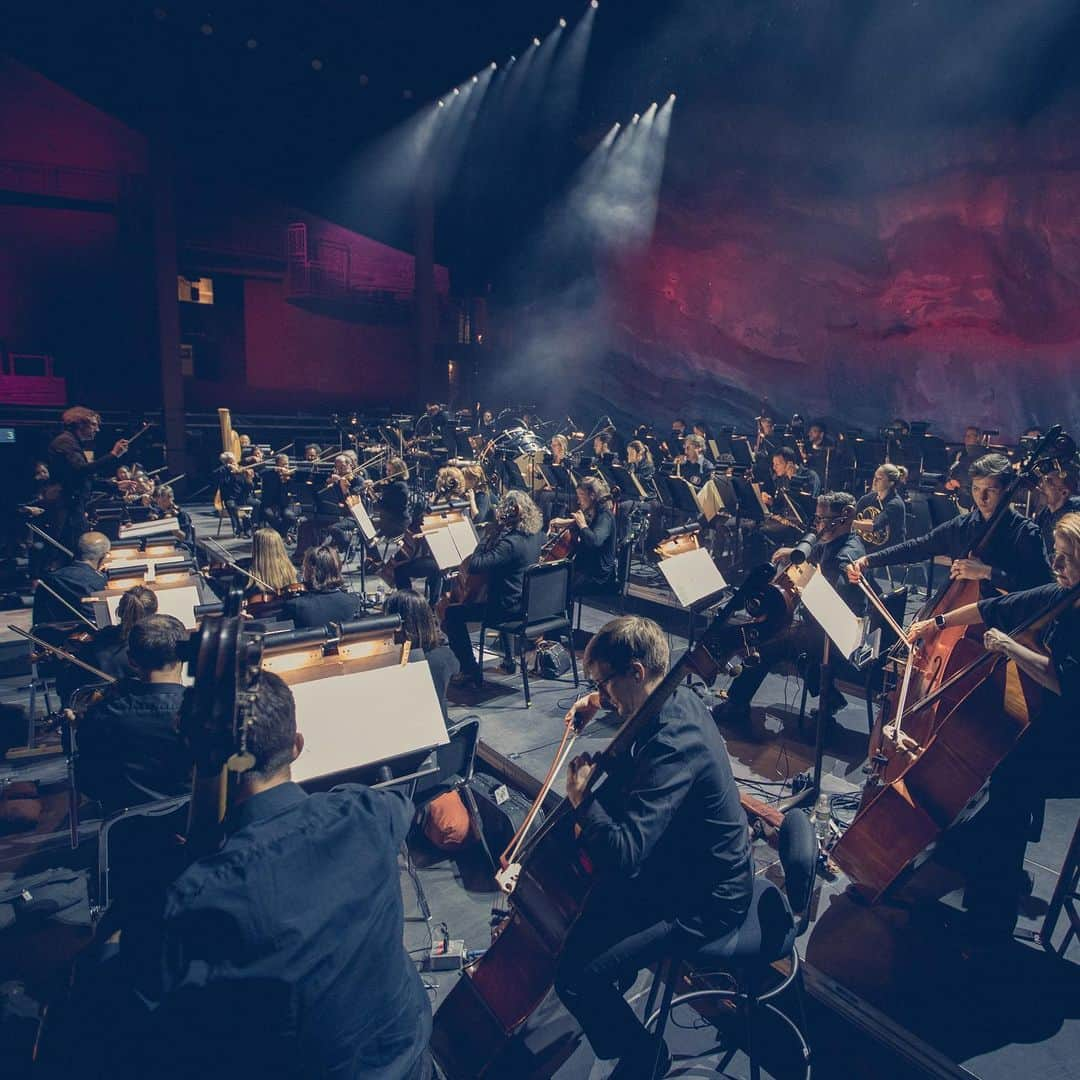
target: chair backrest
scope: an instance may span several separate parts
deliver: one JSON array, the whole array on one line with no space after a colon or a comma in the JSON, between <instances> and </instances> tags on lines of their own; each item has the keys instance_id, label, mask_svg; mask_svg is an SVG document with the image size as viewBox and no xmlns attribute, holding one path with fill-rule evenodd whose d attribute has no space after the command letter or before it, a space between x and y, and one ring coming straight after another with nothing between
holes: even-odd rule
<instances>
[{"instance_id":1,"label":"chair backrest","mask_svg":"<svg viewBox=\"0 0 1080 1080\"><path fill-rule=\"evenodd\" d=\"M527 623L536 623L566 615L570 602L570 589L572 566L570 560L559 560L554 562L537 564L526 568L523 589L523 609Z\"/></svg>"},{"instance_id":2,"label":"chair backrest","mask_svg":"<svg viewBox=\"0 0 1080 1080\"><path fill-rule=\"evenodd\" d=\"M809 912L818 861L818 843L809 816L797 807L786 812L778 837L778 845L781 864L785 874L785 890L790 905L797 918L796 935L802 935L809 923Z\"/></svg>"},{"instance_id":3,"label":"chair backrest","mask_svg":"<svg viewBox=\"0 0 1080 1080\"><path fill-rule=\"evenodd\" d=\"M172 866L169 836L184 833L190 796L184 795L147 803L120 811L104 819L98 835L97 907L104 910L119 896L125 896L143 888L150 889L161 882L161 876L150 871L148 867Z\"/></svg>"},{"instance_id":4,"label":"chair backrest","mask_svg":"<svg viewBox=\"0 0 1080 1080\"><path fill-rule=\"evenodd\" d=\"M473 775L479 738L480 722L479 717L465 720L448 730L450 742L435 749L438 765L438 776L440 780L456 775L467 781Z\"/></svg>"}]
</instances>

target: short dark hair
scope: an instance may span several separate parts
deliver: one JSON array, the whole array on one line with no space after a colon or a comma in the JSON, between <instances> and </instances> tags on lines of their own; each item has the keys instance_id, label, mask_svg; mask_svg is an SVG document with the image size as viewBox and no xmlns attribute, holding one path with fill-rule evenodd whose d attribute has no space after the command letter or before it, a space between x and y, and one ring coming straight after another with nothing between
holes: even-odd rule
<instances>
[{"instance_id":1,"label":"short dark hair","mask_svg":"<svg viewBox=\"0 0 1080 1080\"><path fill-rule=\"evenodd\" d=\"M599 432L594 437L594 441L598 441L605 446L610 446L611 440L610 434L606 432Z\"/></svg>"},{"instance_id":2,"label":"short dark hair","mask_svg":"<svg viewBox=\"0 0 1080 1080\"><path fill-rule=\"evenodd\" d=\"M1008 458L1001 454L991 453L980 456L969 466L969 476L972 480L977 479L995 479L1004 487L1008 479L1013 473L1012 465Z\"/></svg>"},{"instance_id":3,"label":"short dark hair","mask_svg":"<svg viewBox=\"0 0 1080 1080\"><path fill-rule=\"evenodd\" d=\"M315 591L324 591L343 587L343 582L340 556L334 547L327 545L320 545L308 549L304 556L302 576L305 586Z\"/></svg>"},{"instance_id":4,"label":"short dark hair","mask_svg":"<svg viewBox=\"0 0 1080 1080\"><path fill-rule=\"evenodd\" d=\"M146 672L160 671L179 662L178 644L188 638L188 632L180 620L170 615L153 614L148 616L133 627L128 638L128 654L131 661L139 670Z\"/></svg>"},{"instance_id":5,"label":"short dark hair","mask_svg":"<svg viewBox=\"0 0 1080 1080\"><path fill-rule=\"evenodd\" d=\"M655 621L641 616L622 616L609 621L590 640L586 648L583 661L587 674L599 663L604 663L616 674L626 673L634 661L640 661L649 679L666 675L670 658L670 651L664 632Z\"/></svg>"},{"instance_id":6,"label":"short dark hair","mask_svg":"<svg viewBox=\"0 0 1080 1080\"><path fill-rule=\"evenodd\" d=\"M828 431L828 425L824 419L812 419L807 427L818 427L823 433Z\"/></svg>"},{"instance_id":7,"label":"short dark hair","mask_svg":"<svg viewBox=\"0 0 1080 1080\"><path fill-rule=\"evenodd\" d=\"M414 648L433 649L441 644L441 633L438 622L430 605L425 599L411 589L400 589L392 592L384 599L383 610L385 614L396 614L400 616L405 634Z\"/></svg>"},{"instance_id":8,"label":"short dark hair","mask_svg":"<svg viewBox=\"0 0 1080 1080\"><path fill-rule=\"evenodd\" d=\"M790 447L786 446L782 446L775 449L772 456L782 458L785 462L794 463L798 461L795 451Z\"/></svg>"},{"instance_id":9,"label":"short dark hair","mask_svg":"<svg viewBox=\"0 0 1080 1080\"><path fill-rule=\"evenodd\" d=\"M854 496L847 492L841 491L831 491L820 494L817 498L818 503L823 502L828 505L830 514L834 517L838 516L847 510L855 507L856 503Z\"/></svg>"},{"instance_id":10,"label":"short dark hair","mask_svg":"<svg viewBox=\"0 0 1080 1080\"><path fill-rule=\"evenodd\" d=\"M254 702L254 713L247 735L247 748L254 758L254 766L241 776L244 781L269 779L292 762L297 729L295 702L291 689L277 673L264 670L259 673Z\"/></svg>"}]
</instances>

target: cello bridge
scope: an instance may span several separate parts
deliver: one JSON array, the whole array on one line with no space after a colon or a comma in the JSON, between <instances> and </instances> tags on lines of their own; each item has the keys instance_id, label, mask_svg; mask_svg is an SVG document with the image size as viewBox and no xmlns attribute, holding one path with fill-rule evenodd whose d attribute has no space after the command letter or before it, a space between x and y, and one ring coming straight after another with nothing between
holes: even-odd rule
<instances>
[{"instance_id":1,"label":"cello bridge","mask_svg":"<svg viewBox=\"0 0 1080 1080\"><path fill-rule=\"evenodd\" d=\"M520 863L512 862L497 871L495 879L501 890L508 895L513 893L517 883L521 868Z\"/></svg>"}]
</instances>

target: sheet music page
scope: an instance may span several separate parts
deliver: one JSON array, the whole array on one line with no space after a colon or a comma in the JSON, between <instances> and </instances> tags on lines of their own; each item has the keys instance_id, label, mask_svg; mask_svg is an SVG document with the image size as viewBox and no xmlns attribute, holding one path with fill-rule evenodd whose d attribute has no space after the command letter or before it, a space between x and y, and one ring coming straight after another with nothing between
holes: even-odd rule
<instances>
[{"instance_id":1,"label":"sheet music page","mask_svg":"<svg viewBox=\"0 0 1080 1080\"><path fill-rule=\"evenodd\" d=\"M850 659L863 641L863 621L849 609L836 590L821 573L815 573L802 590L801 597L803 604L829 637L844 658Z\"/></svg>"},{"instance_id":2,"label":"sheet music page","mask_svg":"<svg viewBox=\"0 0 1080 1080\"><path fill-rule=\"evenodd\" d=\"M462 521L451 523L446 530L452 539L459 554L459 563L472 554L478 545L477 533L471 521L467 519Z\"/></svg>"},{"instance_id":3,"label":"sheet music page","mask_svg":"<svg viewBox=\"0 0 1080 1080\"><path fill-rule=\"evenodd\" d=\"M718 592L727 584L708 551L702 548L698 548L660 561L659 568L682 607L689 607L700 600Z\"/></svg>"},{"instance_id":4,"label":"sheet music page","mask_svg":"<svg viewBox=\"0 0 1080 1080\"><path fill-rule=\"evenodd\" d=\"M445 571L457 568L461 563L463 557L460 553L451 531L452 526L427 532L424 537L430 551L439 569Z\"/></svg>"},{"instance_id":5,"label":"sheet music page","mask_svg":"<svg viewBox=\"0 0 1080 1080\"><path fill-rule=\"evenodd\" d=\"M427 749L449 742L428 662L424 661L331 677L293 685L298 730L305 736L304 750L291 767L293 779L298 782L382 761L420 749Z\"/></svg>"}]
</instances>

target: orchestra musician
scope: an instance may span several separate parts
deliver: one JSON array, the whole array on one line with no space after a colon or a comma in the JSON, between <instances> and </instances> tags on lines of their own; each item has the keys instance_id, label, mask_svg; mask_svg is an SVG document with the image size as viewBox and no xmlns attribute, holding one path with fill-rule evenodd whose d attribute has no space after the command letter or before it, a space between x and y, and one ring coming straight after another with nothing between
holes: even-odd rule
<instances>
[{"instance_id":1,"label":"orchestra musician","mask_svg":"<svg viewBox=\"0 0 1080 1080\"><path fill-rule=\"evenodd\" d=\"M897 488L905 482L907 469L886 462L876 470L873 477L871 491L858 500L856 507L856 518L868 509L877 512L866 526L857 521L856 529L863 538L886 540L892 544L903 542L906 538L906 506Z\"/></svg>"},{"instance_id":2,"label":"orchestra musician","mask_svg":"<svg viewBox=\"0 0 1080 1080\"><path fill-rule=\"evenodd\" d=\"M768 673L781 660L797 661L805 655L807 693L819 697L821 686L821 665L825 636L816 621L808 617L797 617L787 630L761 645L753 662L746 664L728 689L725 703L718 708L716 718L745 726L749 724L752 699ZM856 504L853 496L845 492L827 492L818 498L813 523L813 543L806 557L836 590L849 608L860 617L865 613L866 595L848 579L847 570L866 554L862 541L852 530ZM846 705L846 699L834 687L831 701L824 703L830 717ZM787 564L794 550L789 547L780 547L772 555L774 563Z\"/></svg>"},{"instance_id":3,"label":"orchestra musician","mask_svg":"<svg viewBox=\"0 0 1080 1080\"><path fill-rule=\"evenodd\" d=\"M292 489L292 481L295 471L290 468L288 456L284 454L277 454L272 468L262 469L262 484L261 505L263 520L284 537L295 527L298 516L298 503Z\"/></svg>"},{"instance_id":4,"label":"orchestra musician","mask_svg":"<svg viewBox=\"0 0 1080 1080\"><path fill-rule=\"evenodd\" d=\"M439 403L431 402L426 405L425 415L430 426L431 435L436 436L438 443L447 448L449 457L458 457L458 449L454 418L444 410Z\"/></svg>"},{"instance_id":5,"label":"orchestra musician","mask_svg":"<svg viewBox=\"0 0 1080 1080\"><path fill-rule=\"evenodd\" d=\"M647 496L640 503L646 508L648 519L645 546L650 552L662 538L663 530L663 505L659 498L656 483L656 468L651 451L644 441L638 439L629 441L626 448L627 470L637 478ZM620 511L631 509L636 503L630 502L625 504L620 504Z\"/></svg>"},{"instance_id":6,"label":"orchestra musician","mask_svg":"<svg viewBox=\"0 0 1080 1080\"><path fill-rule=\"evenodd\" d=\"M1042 816L1042 806L1046 798L1073 797L1079 794L1077 779L1080 774L1080 744L1076 737L1076 718L1080 703L1080 610L1074 602L1038 632L1035 649L1010 635L1021 625L1054 606L1080 582L1080 512L1061 516L1054 526L1053 567L1054 583L990 598L939 615L936 620L918 621L909 628L909 640L927 639L945 627L984 625L983 645L988 651L1002 654L1045 689L1041 711L991 777L988 800L966 829L969 841L966 862L969 866L964 902L968 914L967 936L974 947L1011 944L1019 897L1028 890L1023 875L1024 850Z\"/></svg>"},{"instance_id":7,"label":"orchestra musician","mask_svg":"<svg viewBox=\"0 0 1080 1080\"><path fill-rule=\"evenodd\" d=\"M772 511L784 517L789 517L791 508L786 501L790 500L804 523L812 517L821 488L820 478L816 472L800 464L796 451L786 445L773 452L772 463L774 496L763 492L762 499Z\"/></svg>"},{"instance_id":8,"label":"orchestra musician","mask_svg":"<svg viewBox=\"0 0 1080 1080\"><path fill-rule=\"evenodd\" d=\"M573 592L575 596L605 594L617 591L617 531L609 487L600 477L586 476L580 478L576 490L578 506L570 517L552 520L549 526L549 533L571 528L575 535L573 582Z\"/></svg>"},{"instance_id":9,"label":"orchestra musician","mask_svg":"<svg viewBox=\"0 0 1080 1080\"><path fill-rule=\"evenodd\" d=\"M42 495L47 531L67 548L74 548L79 536L88 530L86 507L93 478L113 468L117 460L127 452L128 440L117 440L109 453L90 461L87 455L100 429L100 416L88 408L76 406L64 411L61 417L64 430L49 443L47 464L50 480Z\"/></svg>"},{"instance_id":10,"label":"orchestra musician","mask_svg":"<svg viewBox=\"0 0 1080 1080\"><path fill-rule=\"evenodd\" d=\"M76 557L69 565L60 568L45 576L42 581L78 611L87 611L81 599L104 588L108 580L100 568L112 547L108 537L99 532L84 532L75 543ZM75 618L72 611L43 588L35 588L32 620L35 627L46 624L71 622Z\"/></svg>"},{"instance_id":11,"label":"orchestra musician","mask_svg":"<svg viewBox=\"0 0 1080 1080\"><path fill-rule=\"evenodd\" d=\"M246 536L250 534L250 519L242 520L239 514L239 506L254 506L253 494L254 488L254 480L251 468L244 468L237 463L235 455L228 450L219 455L220 464L213 474L221 500L229 516L234 536Z\"/></svg>"},{"instance_id":12,"label":"orchestra musician","mask_svg":"<svg viewBox=\"0 0 1080 1080\"><path fill-rule=\"evenodd\" d=\"M153 614L141 619L130 631L126 650L135 673L107 686L100 700L90 706L77 723L78 754L76 779L79 791L101 802L104 815L141 803L184 794L191 788L191 760L176 727L184 691L178 646L190 636L181 621L169 615Z\"/></svg>"},{"instance_id":13,"label":"orchestra musician","mask_svg":"<svg viewBox=\"0 0 1080 1080\"><path fill-rule=\"evenodd\" d=\"M543 513L545 526L550 523L552 517L566 515L573 498L574 482L572 472L573 464L568 454L569 445L566 436L557 433L549 441L551 456L550 465L555 467L552 472L557 482L555 486L538 492L535 498Z\"/></svg>"},{"instance_id":14,"label":"orchestra musician","mask_svg":"<svg viewBox=\"0 0 1080 1080\"><path fill-rule=\"evenodd\" d=\"M1038 489L1044 501L1044 505L1037 513L1034 520L1042 535L1048 558L1053 558L1054 538L1054 528L1065 514L1080 512L1080 496L1076 495L1080 483L1080 466L1075 462L1069 462L1050 472L1046 473L1040 477Z\"/></svg>"},{"instance_id":15,"label":"orchestra musician","mask_svg":"<svg viewBox=\"0 0 1080 1080\"><path fill-rule=\"evenodd\" d=\"M612 435L605 430L593 436L592 445L593 455L592 462L593 468L606 466L615 462L616 458L612 448Z\"/></svg>"},{"instance_id":16,"label":"orchestra musician","mask_svg":"<svg viewBox=\"0 0 1080 1080\"><path fill-rule=\"evenodd\" d=\"M436 561L424 545L411 559L394 562L394 585L397 590L411 590L413 578L425 578L426 594L430 604L436 604L443 591L443 575ZM466 500L470 503L469 513L473 521L477 521L477 508L473 491L468 489L464 471L454 466L446 466L437 471L433 503L446 505L453 500Z\"/></svg>"},{"instance_id":17,"label":"orchestra musician","mask_svg":"<svg viewBox=\"0 0 1080 1080\"><path fill-rule=\"evenodd\" d=\"M482 687L483 674L474 655L468 631L468 623L482 621L490 625L506 622L520 612L525 569L537 562L542 544L542 513L526 492L511 490L505 494L496 512L496 528L470 557L469 574L487 574L487 600L448 605L445 616L445 627L450 647L459 661L461 671L455 681ZM504 667L513 672L515 666L508 642L504 639Z\"/></svg>"},{"instance_id":18,"label":"orchestra musician","mask_svg":"<svg viewBox=\"0 0 1080 1080\"><path fill-rule=\"evenodd\" d=\"M357 618L361 597L345 590L340 557L336 548L327 543L310 549L305 553L302 570L303 592L290 596L282 607L281 618L292 621L297 629L324 626L331 622L341 623Z\"/></svg>"},{"instance_id":19,"label":"orchestra musician","mask_svg":"<svg viewBox=\"0 0 1080 1080\"><path fill-rule=\"evenodd\" d=\"M117 608L117 623L98 629L90 641L80 646L77 656L106 674L118 679L131 675L128 651L128 644L132 629L141 622L158 611L157 593L143 585L136 585L129 589L121 596ZM71 665L79 686L94 681L95 677Z\"/></svg>"},{"instance_id":20,"label":"orchestra musician","mask_svg":"<svg viewBox=\"0 0 1080 1080\"><path fill-rule=\"evenodd\" d=\"M908 564L943 555L952 558L950 576L954 579L980 581L981 596L988 598L998 592L1029 588L1046 583L1050 573L1040 532L1035 523L1017 513L1011 506L1004 509L1002 518L979 559L970 556L982 540L986 525L1001 502L1012 474L1012 464L1001 454L984 454L970 466L971 494L976 508L939 525L926 534L863 556L850 568L849 575L855 581L866 570L888 565Z\"/></svg>"},{"instance_id":21,"label":"orchestra musician","mask_svg":"<svg viewBox=\"0 0 1080 1080\"><path fill-rule=\"evenodd\" d=\"M986 452L978 427L969 425L965 430L962 445L950 466L944 486L946 490L955 493L964 509L970 509L972 505L967 480L971 466Z\"/></svg>"},{"instance_id":22,"label":"orchestra musician","mask_svg":"<svg viewBox=\"0 0 1080 1080\"><path fill-rule=\"evenodd\" d=\"M189 514L175 503L174 491L171 485L162 484L155 490L153 498L153 517L158 518L176 516L179 531L189 548L193 547L195 537L194 528Z\"/></svg>"},{"instance_id":23,"label":"orchestra musician","mask_svg":"<svg viewBox=\"0 0 1080 1080\"><path fill-rule=\"evenodd\" d=\"M255 765L237 777L220 849L193 860L167 887L152 919L126 920L117 939L99 946L97 965L84 968L54 1052L63 1057L55 1075L159 1078L246 1075L302 1080L313 1077L382 1077L397 1080L428 1080L433 1069L427 1048L432 1013L424 985L403 945L404 921L397 857L413 818L413 804L401 789L377 790L353 783L310 795L291 779L291 765L305 748L291 689L278 675L264 670L257 679L246 743Z\"/></svg>"},{"instance_id":24,"label":"orchestra musician","mask_svg":"<svg viewBox=\"0 0 1080 1080\"><path fill-rule=\"evenodd\" d=\"M753 868L745 817L727 751L709 712L694 692L681 684L640 736L623 772L612 776L586 801L587 784L595 766L587 753L574 758L567 769L566 794L576 813L580 843L594 869L595 883L559 957L554 983L557 995L581 1025L598 1059L619 1059L612 1078L665 1076L671 1061L666 1044L645 1029L624 997L624 988L639 969L685 949L688 953L740 926L748 914L753 888ZM614 711L623 722L637 711L668 673L669 651L664 633L653 620L626 615L608 622L590 641L584 656L585 672L600 689L576 701L565 720L583 727L602 709Z\"/></svg>"},{"instance_id":25,"label":"orchestra musician","mask_svg":"<svg viewBox=\"0 0 1080 1080\"><path fill-rule=\"evenodd\" d=\"M260 528L253 533L250 569L252 577L245 591L247 597L258 595L265 601L283 600L297 591L298 580L295 568L287 552L281 535L272 528ZM264 596L267 586L273 594L269 597Z\"/></svg>"},{"instance_id":26,"label":"orchestra musician","mask_svg":"<svg viewBox=\"0 0 1080 1080\"><path fill-rule=\"evenodd\" d=\"M705 454L705 438L697 434L691 434L683 440L683 453L675 457L676 475L687 481L696 488L700 488L710 479L715 467L713 463Z\"/></svg>"},{"instance_id":27,"label":"orchestra musician","mask_svg":"<svg viewBox=\"0 0 1080 1080\"><path fill-rule=\"evenodd\" d=\"M383 614L400 616L405 639L411 643L410 662L427 660L445 722L449 726L448 708L446 694L451 678L460 671L460 665L455 655L446 643L432 607L425 599L410 589L398 589L387 595L383 604Z\"/></svg>"},{"instance_id":28,"label":"orchestra musician","mask_svg":"<svg viewBox=\"0 0 1080 1080\"><path fill-rule=\"evenodd\" d=\"M822 485L828 485L830 476L835 476L834 457L836 450L835 440L828 434L826 422L819 419L810 423L807 429L807 440L803 447L803 463L818 476Z\"/></svg>"},{"instance_id":29,"label":"orchestra musician","mask_svg":"<svg viewBox=\"0 0 1080 1080\"><path fill-rule=\"evenodd\" d=\"M314 502L316 530L321 541L328 536L341 553L347 552L349 545L348 536L354 524L349 507L361 498L365 490L365 480L355 469L353 460L348 453L341 453L334 457L333 471L325 484L317 488Z\"/></svg>"},{"instance_id":30,"label":"orchestra musician","mask_svg":"<svg viewBox=\"0 0 1080 1080\"><path fill-rule=\"evenodd\" d=\"M465 496L469 500L471 517L476 524L485 524L494 520L494 505L489 488L488 479L483 467L476 463L467 463L461 467L465 485Z\"/></svg>"},{"instance_id":31,"label":"orchestra musician","mask_svg":"<svg viewBox=\"0 0 1080 1080\"><path fill-rule=\"evenodd\" d=\"M411 495L408 481L410 476L408 467L402 458L391 456L386 459L383 479L379 482L382 486L378 509L378 525L380 533L386 537L398 537L406 532L410 524L410 507ZM366 486L369 492L375 489L373 483Z\"/></svg>"}]
</instances>

